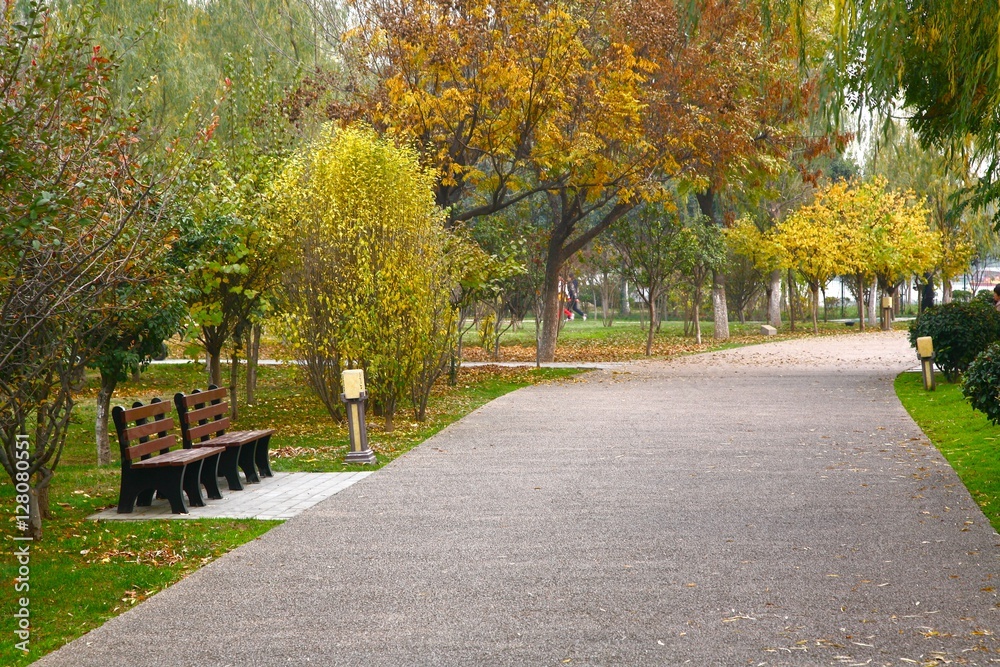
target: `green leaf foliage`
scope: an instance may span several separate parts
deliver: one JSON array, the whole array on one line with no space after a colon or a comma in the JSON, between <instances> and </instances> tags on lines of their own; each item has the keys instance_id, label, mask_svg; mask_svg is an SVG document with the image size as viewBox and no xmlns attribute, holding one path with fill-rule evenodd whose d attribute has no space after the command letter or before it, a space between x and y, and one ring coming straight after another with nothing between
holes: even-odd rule
<instances>
[{"instance_id":1,"label":"green leaf foliage","mask_svg":"<svg viewBox=\"0 0 1000 667\"><path fill-rule=\"evenodd\" d=\"M949 0L839 0L835 3L834 80L829 84L835 98L830 107L835 113L850 106L871 108L889 124L898 107L905 109L909 122L923 144L946 147L969 146L982 175L975 187L974 205L994 204L1000 197L1000 116L996 111L1000 103L1000 9L996 0L954 2ZM994 207L994 223L1000 215Z\"/></svg>"},{"instance_id":2,"label":"green leaf foliage","mask_svg":"<svg viewBox=\"0 0 1000 667\"><path fill-rule=\"evenodd\" d=\"M979 355L969 366L963 378L962 393L969 401L973 408L985 414L993 424L1000 424L1000 343L994 343Z\"/></svg>"},{"instance_id":3,"label":"green leaf foliage","mask_svg":"<svg viewBox=\"0 0 1000 667\"><path fill-rule=\"evenodd\" d=\"M988 347L1000 339L1000 314L990 305L977 299L966 303L954 302L927 309L912 322L910 328L910 342L915 348L917 337L929 336L933 339L935 363L952 383L968 369L973 360Z\"/></svg>"}]
</instances>

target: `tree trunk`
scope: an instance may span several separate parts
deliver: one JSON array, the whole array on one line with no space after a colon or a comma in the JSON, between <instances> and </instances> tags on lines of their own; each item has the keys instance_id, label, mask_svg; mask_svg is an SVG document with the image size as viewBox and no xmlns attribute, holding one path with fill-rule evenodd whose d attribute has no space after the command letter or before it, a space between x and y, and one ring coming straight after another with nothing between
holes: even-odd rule
<instances>
[{"instance_id":1,"label":"tree trunk","mask_svg":"<svg viewBox=\"0 0 1000 667\"><path fill-rule=\"evenodd\" d=\"M49 494L50 484L53 474L50 470L42 469L35 473L34 484L29 488L28 497L29 513L26 528L24 535L36 541L41 540L42 536L42 524L44 518L50 518L49 504Z\"/></svg>"},{"instance_id":2,"label":"tree trunk","mask_svg":"<svg viewBox=\"0 0 1000 667\"><path fill-rule=\"evenodd\" d=\"M869 293L868 303L869 319L873 327L878 320L878 294L877 283L873 283L872 287Z\"/></svg>"},{"instance_id":3,"label":"tree trunk","mask_svg":"<svg viewBox=\"0 0 1000 667\"><path fill-rule=\"evenodd\" d=\"M727 340L730 336L728 316L728 310L725 285L725 273L721 270L715 270L713 273L713 282L712 293L714 324L714 329L713 338L716 340Z\"/></svg>"},{"instance_id":4,"label":"tree trunk","mask_svg":"<svg viewBox=\"0 0 1000 667\"><path fill-rule=\"evenodd\" d=\"M98 465L106 465L111 463L111 456L109 440L109 426L110 404L112 396L117 384L117 379L113 376L106 376L102 370L101 375L101 384L97 399L97 411L95 427Z\"/></svg>"},{"instance_id":5,"label":"tree trunk","mask_svg":"<svg viewBox=\"0 0 1000 667\"><path fill-rule=\"evenodd\" d=\"M252 326L248 348L246 376L246 405L251 406L255 404L255 396L257 381L257 372L260 348L260 343L262 332L262 327L258 322Z\"/></svg>"},{"instance_id":6,"label":"tree trunk","mask_svg":"<svg viewBox=\"0 0 1000 667\"><path fill-rule=\"evenodd\" d=\"M606 322L608 318L608 289L607 282L606 280L601 283L599 291L600 294L602 319Z\"/></svg>"},{"instance_id":7,"label":"tree trunk","mask_svg":"<svg viewBox=\"0 0 1000 667\"><path fill-rule=\"evenodd\" d=\"M657 320L656 305L656 299L650 298L648 302L648 311L650 320L650 324L647 335L646 347L646 351L645 353L647 357L651 356L652 349L656 327L654 324Z\"/></svg>"},{"instance_id":8,"label":"tree trunk","mask_svg":"<svg viewBox=\"0 0 1000 667\"><path fill-rule=\"evenodd\" d=\"M42 536L42 520L43 512L40 501L41 491L37 485L30 488L29 493L29 512L25 535L36 541L41 540Z\"/></svg>"},{"instance_id":9,"label":"tree trunk","mask_svg":"<svg viewBox=\"0 0 1000 667\"><path fill-rule=\"evenodd\" d=\"M857 281L858 292L857 301L860 331L865 331L865 326L866 322L865 311L864 283L864 279L862 276L858 276Z\"/></svg>"},{"instance_id":10,"label":"tree trunk","mask_svg":"<svg viewBox=\"0 0 1000 667\"><path fill-rule=\"evenodd\" d=\"M620 313L622 317L626 317L630 315L630 306L631 306L629 298L628 281L624 278L622 279L621 288L622 292L621 297Z\"/></svg>"},{"instance_id":11,"label":"tree trunk","mask_svg":"<svg viewBox=\"0 0 1000 667\"><path fill-rule=\"evenodd\" d=\"M942 288L943 292L942 297L942 303L946 304L951 303L953 299L952 292L952 285L950 280L946 279L942 279Z\"/></svg>"},{"instance_id":12,"label":"tree trunk","mask_svg":"<svg viewBox=\"0 0 1000 667\"><path fill-rule=\"evenodd\" d=\"M768 307L768 314L769 324L776 328L780 328L782 320L781 317L781 272L779 268L770 273L770 287Z\"/></svg>"},{"instance_id":13,"label":"tree trunk","mask_svg":"<svg viewBox=\"0 0 1000 667\"><path fill-rule=\"evenodd\" d=\"M218 386L222 386L221 375L221 357L223 348L226 341L221 335L219 329L214 326L203 325L201 329L201 341L204 346L207 358L208 374L209 383Z\"/></svg>"},{"instance_id":14,"label":"tree trunk","mask_svg":"<svg viewBox=\"0 0 1000 667\"><path fill-rule=\"evenodd\" d=\"M816 284L811 286L812 298L812 319L814 334L818 334L818 314L819 292L818 284Z\"/></svg>"},{"instance_id":15,"label":"tree trunk","mask_svg":"<svg viewBox=\"0 0 1000 667\"><path fill-rule=\"evenodd\" d=\"M790 331L795 333L795 303L797 295L797 291L794 279L793 271L789 268L788 272L787 287L788 305L790 324Z\"/></svg>"},{"instance_id":16,"label":"tree trunk","mask_svg":"<svg viewBox=\"0 0 1000 667\"><path fill-rule=\"evenodd\" d=\"M561 321L560 305L559 274L562 263L557 252L550 249L546 262L546 272L543 290L543 298L544 310L541 335L537 357L539 362L553 362L554 358Z\"/></svg>"},{"instance_id":17,"label":"tree trunk","mask_svg":"<svg viewBox=\"0 0 1000 667\"><path fill-rule=\"evenodd\" d=\"M230 419L235 422L238 418L237 386L239 378L239 367L240 363L239 352L239 346L233 348L230 360L230 376L229 380L230 408Z\"/></svg>"},{"instance_id":18,"label":"tree trunk","mask_svg":"<svg viewBox=\"0 0 1000 667\"><path fill-rule=\"evenodd\" d=\"M693 323L695 334L696 344L700 345L702 342L702 336L700 322L700 303L702 295L700 290L696 290L694 295L693 316Z\"/></svg>"},{"instance_id":19,"label":"tree trunk","mask_svg":"<svg viewBox=\"0 0 1000 667\"><path fill-rule=\"evenodd\" d=\"M221 386L221 353L216 353L208 352L209 362L209 383L217 386Z\"/></svg>"}]
</instances>

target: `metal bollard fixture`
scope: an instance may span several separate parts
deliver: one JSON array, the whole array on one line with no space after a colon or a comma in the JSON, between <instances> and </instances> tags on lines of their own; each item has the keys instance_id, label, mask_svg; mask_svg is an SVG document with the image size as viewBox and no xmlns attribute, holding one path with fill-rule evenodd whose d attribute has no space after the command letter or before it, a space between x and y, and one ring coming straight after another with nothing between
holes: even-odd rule
<instances>
[{"instance_id":1,"label":"metal bollard fixture","mask_svg":"<svg viewBox=\"0 0 1000 667\"><path fill-rule=\"evenodd\" d=\"M370 464L376 462L375 453L369 448L365 415L365 405L367 397L363 370L347 370L342 372L342 384L344 391L341 395L341 400L347 404L347 418L351 450L344 459L348 463Z\"/></svg>"},{"instance_id":2,"label":"metal bollard fixture","mask_svg":"<svg viewBox=\"0 0 1000 667\"><path fill-rule=\"evenodd\" d=\"M884 296L881 301L882 309L882 329L886 331L890 329L893 316L893 298L890 296Z\"/></svg>"},{"instance_id":3,"label":"metal bollard fixture","mask_svg":"<svg viewBox=\"0 0 1000 667\"><path fill-rule=\"evenodd\" d=\"M931 337L926 336L917 338L917 350L921 363L925 390L931 391L936 389L933 367L933 345Z\"/></svg>"}]
</instances>

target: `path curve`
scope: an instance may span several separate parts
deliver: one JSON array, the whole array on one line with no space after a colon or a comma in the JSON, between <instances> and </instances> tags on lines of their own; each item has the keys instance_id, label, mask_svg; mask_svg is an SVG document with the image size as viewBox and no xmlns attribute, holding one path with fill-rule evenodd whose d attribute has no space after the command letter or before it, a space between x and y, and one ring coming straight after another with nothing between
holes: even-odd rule
<instances>
[{"instance_id":1,"label":"path curve","mask_svg":"<svg viewBox=\"0 0 1000 667\"><path fill-rule=\"evenodd\" d=\"M999 657L997 612L998 538L955 475L902 409L892 390L892 377L916 362L903 334L893 332L788 341L587 374L572 381L531 387L502 397L461 420L384 469L242 547L36 664L46 667L388 665L834 665L993 664Z\"/></svg>"}]
</instances>

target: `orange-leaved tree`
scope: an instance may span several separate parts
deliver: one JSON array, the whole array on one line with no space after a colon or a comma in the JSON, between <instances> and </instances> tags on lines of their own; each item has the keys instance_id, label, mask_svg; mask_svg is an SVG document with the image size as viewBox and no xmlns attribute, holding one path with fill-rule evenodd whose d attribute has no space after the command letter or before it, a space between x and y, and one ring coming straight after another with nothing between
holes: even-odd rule
<instances>
[{"instance_id":1,"label":"orange-leaved tree","mask_svg":"<svg viewBox=\"0 0 1000 667\"><path fill-rule=\"evenodd\" d=\"M728 187L751 189L783 169L789 149L802 141L800 126L814 105L815 82L809 67L814 54L803 49L802 33L792 28L796 18L767 11L767 3L700 0L681 6L679 29L684 48L649 57L661 67L666 102L692 111L674 115L688 123L681 132L686 139L685 154L678 156L686 178L699 189L698 201L703 214L722 227L730 223L717 200ZM729 337L724 269L714 270L712 293L716 340ZM676 4L670 0L659 0L660 4L668 11ZM805 68L800 66L802 52L810 54ZM653 4L636 1L652 11Z\"/></svg>"}]
</instances>

